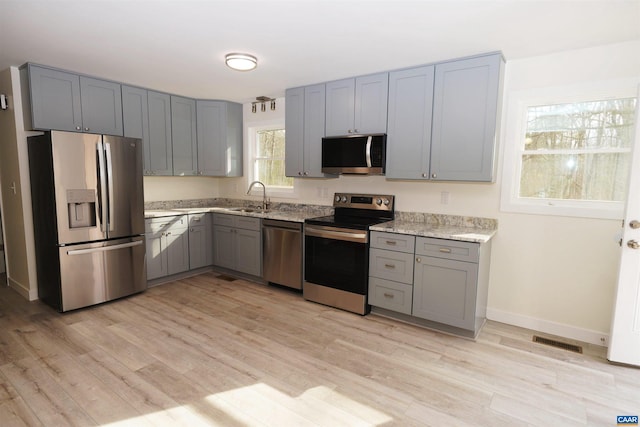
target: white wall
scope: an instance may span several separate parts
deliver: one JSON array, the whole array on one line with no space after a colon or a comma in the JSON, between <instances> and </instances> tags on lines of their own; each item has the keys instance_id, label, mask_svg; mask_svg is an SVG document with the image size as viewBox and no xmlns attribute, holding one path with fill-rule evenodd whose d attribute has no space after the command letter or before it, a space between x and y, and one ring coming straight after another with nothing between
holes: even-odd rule
<instances>
[{"instance_id":1,"label":"white wall","mask_svg":"<svg viewBox=\"0 0 640 427\"><path fill-rule=\"evenodd\" d=\"M599 82L629 78L640 78L640 41L558 53L551 55L508 61L506 68L502 127L497 180L495 184L437 183L387 180L383 177L341 177L337 179L296 179L296 202L330 205L333 193L337 191L356 192L382 192L397 195L397 210L497 218L499 222L498 232L493 242L488 315L492 319L596 343L606 340L609 332L619 253L616 237L620 227L620 221L509 213L500 211L500 196L502 188L502 160L504 145L515 142L504 140L509 95L514 91ZM186 191L195 191L183 187L182 178L144 178L147 200L167 200L178 194L182 200ZM217 179L219 197L246 198L247 177ZM250 113L250 104L244 105L245 128L267 121L284 118L284 102L279 98L276 112ZM449 204L441 203L441 192L449 192ZM198 197L208 197L213 186L202 190ZM273 197L272 201L291 201Z\"/></svg>"}]
</instances>

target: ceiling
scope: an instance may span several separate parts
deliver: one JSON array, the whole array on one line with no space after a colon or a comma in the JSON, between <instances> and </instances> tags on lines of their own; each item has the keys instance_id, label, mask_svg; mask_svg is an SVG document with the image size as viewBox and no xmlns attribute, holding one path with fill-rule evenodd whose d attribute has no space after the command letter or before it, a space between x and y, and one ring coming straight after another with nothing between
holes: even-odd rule
<instances>
[{"instance_id":1,"label":"ceiling","mask_svg":"<svg viewBox=\"0 0 640 427\"><path fill-rule=\"evenodd\" d=\"M480 0L360 1L306 0L286 1L256 0L208 1L176 0L172 1L78 0L0 0L0 70L29 61L189 97L249 102L257 96L280 97L286 88L499 50L510 60L561 51L640 39L640 0L540 0L536 1L516 0L486 1ZM258 69L248 72L236 72L223 64L224 55L231 52L246 52L259 57Z\"/></svg>"}]
</instances>

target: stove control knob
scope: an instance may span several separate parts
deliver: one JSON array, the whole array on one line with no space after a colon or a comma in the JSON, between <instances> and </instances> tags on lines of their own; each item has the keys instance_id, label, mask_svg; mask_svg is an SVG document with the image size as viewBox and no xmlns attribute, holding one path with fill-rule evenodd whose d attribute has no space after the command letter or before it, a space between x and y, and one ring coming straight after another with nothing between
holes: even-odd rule
<instances>
[{"instance_id":1,"label":"stove control knob","mask_svg":"<svg viewBox=\"0 0 640 427\"><path fill-rule=\"evenodd\" d=\"M347 198L346 196L342 196L341 199L342 202L345 203L347 202Z\"/></svg>"},{"instance_id":2,"label":"stove control knob","mask_svg":"<svg viewBox=\"0 0 640 427\"><path fill-rule=\"evenodd\" d=\"M383 198L383 203L386 207L387 206L391 203L390 202L389 200L385 198L384 200Z\"/></svg>"},{"instance_id":3,"label":"stove control knob","mask_svg":"<svg viewBox=\"0 0 640 427\"><path fill-rule=\"evenodd\" d=\"M336 203L337 202L340 202L340 198L341 199L339 195L336 195L334 199Z\"/></svg>"},{"instance_id":4,"label":"stove control knob","mask_svg":"<svg viewBox=\"0 0 640 427\"><path fill-rule=\"evenodd\" d=\"M376 200L376 204L379 206L383 205L381 204L383 203L381 198L377 198Z\"/></svg>"}]
</instances>

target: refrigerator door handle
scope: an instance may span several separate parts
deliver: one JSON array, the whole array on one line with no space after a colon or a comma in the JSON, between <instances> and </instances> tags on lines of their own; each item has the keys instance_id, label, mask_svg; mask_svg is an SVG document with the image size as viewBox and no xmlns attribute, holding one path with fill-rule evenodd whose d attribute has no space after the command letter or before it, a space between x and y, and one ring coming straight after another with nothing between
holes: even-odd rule
<instances>
[{"instance_id":1,"label":"refrigerator door handle","mask_svg":"<svg viewBox=\"0 0 640 427\"><path fill-rule=\"evenodd\" d=\"M106 164L107 170L108 192L108 204L109 208L108 217L109 231L114 231L115 213L115 199L114 195L113 174L111 146L109 142L105 142Z\"/></svg>"},{"instance_id":2,"label":"refrigerator door handle","mask_svg":"<svg viewBox=\"0 0 640 427\"><path fill-rule=\"evenodd\" d=\"M99 195L98 199L100 219L100 225L101 231L106 232L107 214L107 204L105 191L106 187L105 160L105 155L102 142L97 142L96 146L98 161L98 170L99 186L98 191Z\"/></svg>"},{"instance_id":3,"label":"refrigerator door handle","mask_svg":"<svg viewBox=\"0 0 640 427\"><path fill-rule=\"evenodd\" d=\"M71 256L75 255L79 255L99 252L103 252L115 250L142 245L145 242L142 240L138 241L121 244L116 245L85 249L71 250L67 251L67 254Z\"/></svg>"}]
</instances>

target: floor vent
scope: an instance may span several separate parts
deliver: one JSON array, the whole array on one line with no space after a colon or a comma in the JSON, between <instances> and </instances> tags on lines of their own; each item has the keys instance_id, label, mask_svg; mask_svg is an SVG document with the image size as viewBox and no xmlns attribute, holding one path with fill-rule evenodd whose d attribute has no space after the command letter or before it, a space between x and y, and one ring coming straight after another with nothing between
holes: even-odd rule
<instances>
[{"instance_id":1,"label":"floor vent","mask_svg":"<svg viewBox=\"0 0 640 427\"><path fill-rule=\"evenodd\" d=\"M533 338L533 342L539 343L555 347L574 352L579 353L583 352L581 346L571 344L563 342L534 335Z\"/></svg>"},{"instance_id":2,"label":"floor vent","mask_svg":"<svg viewBox=\"0 0 640 427\"><path fill-rule=\"evenodd\" d=\"M217 278L222 280L231 282L237 280L235 277L230 276L222 274L218 276L217 277Z\"/></svg>"}]
</instances>

